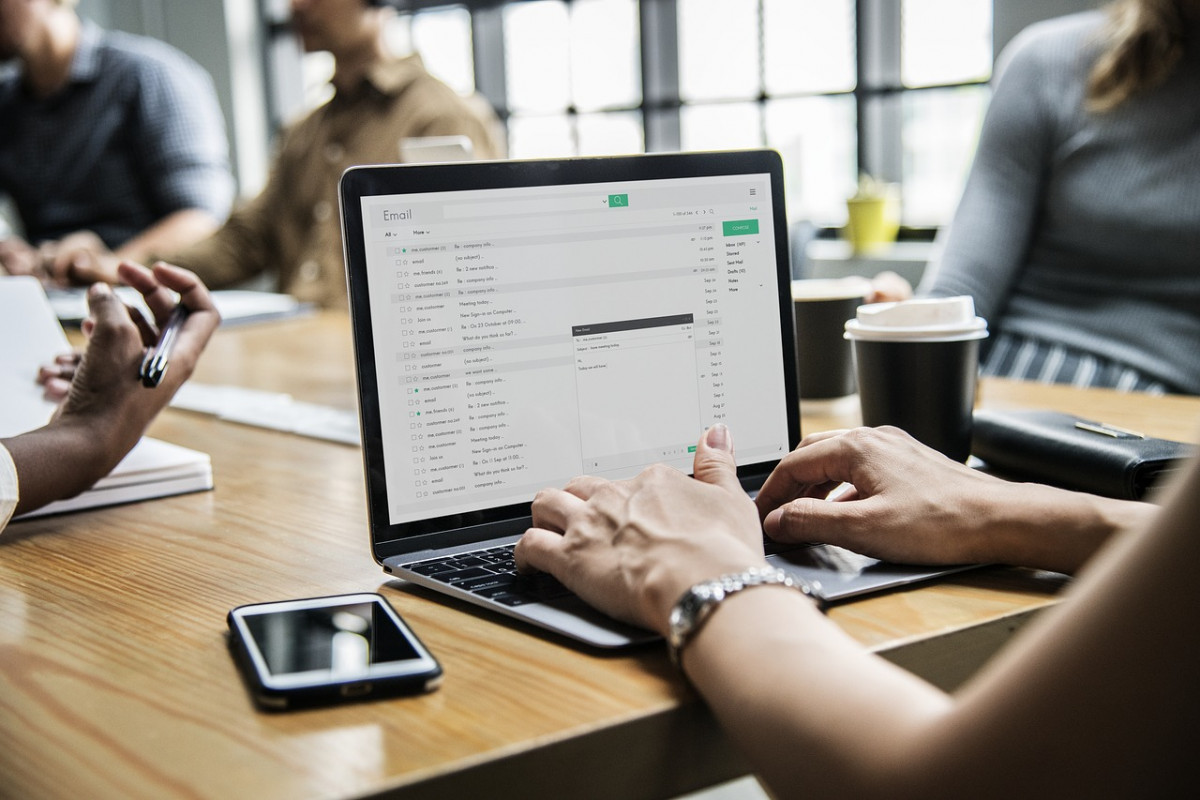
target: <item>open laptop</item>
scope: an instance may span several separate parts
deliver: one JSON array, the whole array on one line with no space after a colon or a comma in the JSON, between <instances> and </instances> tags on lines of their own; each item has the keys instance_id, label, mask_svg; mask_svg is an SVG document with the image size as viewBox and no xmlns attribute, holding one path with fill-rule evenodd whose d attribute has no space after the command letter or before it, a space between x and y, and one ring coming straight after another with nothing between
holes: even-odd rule
<instances>
[{"instance_id":1,"label":"open laptop","mask_svg":"<svg viewBox=\"0 0 1200 800\"><path fill-rule=\"evenodd\" d=\"M800 439L783 178L779 154L763 150L550 160L355 167L343 174L340 191L373 557L389 574L599 647L617 647L655 638L596 612L547 577L512 576L511 547L530 524L530 501L538 490L586 473L615 479L629 477L656 461L690 472L695 444L705 427L724 420L736 435L740 479L751 493ZM945 572L889 566L837 548L816 545L770 556L832 600Z\"/></svg>"}]
</instances>

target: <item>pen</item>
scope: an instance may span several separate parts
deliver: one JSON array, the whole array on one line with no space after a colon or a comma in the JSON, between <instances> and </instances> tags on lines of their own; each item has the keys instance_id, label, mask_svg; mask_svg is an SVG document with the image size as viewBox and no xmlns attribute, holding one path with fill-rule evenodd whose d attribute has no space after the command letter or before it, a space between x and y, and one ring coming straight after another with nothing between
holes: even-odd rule
<instances>
[{"instance_id":1,"label":"pen","mask_svg":"<svg viewBox=\"0 0 1200 800\"><path fill-rule=\"evenodd\" d=\"M158 387L169 366L169 357L181 328L190 311L181 303L171 311L155 345L145 356L139 368L139 377L143 385L148 388Z\"/></svg>"}]
</instances>

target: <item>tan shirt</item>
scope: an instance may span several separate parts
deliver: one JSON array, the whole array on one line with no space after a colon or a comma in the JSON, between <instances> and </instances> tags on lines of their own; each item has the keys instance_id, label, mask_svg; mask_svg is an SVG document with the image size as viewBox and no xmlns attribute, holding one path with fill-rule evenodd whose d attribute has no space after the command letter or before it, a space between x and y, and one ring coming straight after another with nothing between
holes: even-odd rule
<instances>
[{"instance_id":1,"label":"tan shirt","mask_svg":"<svg viewBox=\"0 0 1200 800\"><path fill-rule=\"evenodd\" d=\"M168 258L196 272L214 289L229 286L265 271L278 275L278 289L325 308L345 308L347 303L337 192L341 172L351 165L399 162L400 140L407 138L466 134L472 141L476 159L498 158L504 156L494 134L497 119L484 119L476 107L426 72L418 55L379 63L356 89L338 94L287 131L267 184L260 195L236 211L214 236Z\"/></svg>"}]
</instances>

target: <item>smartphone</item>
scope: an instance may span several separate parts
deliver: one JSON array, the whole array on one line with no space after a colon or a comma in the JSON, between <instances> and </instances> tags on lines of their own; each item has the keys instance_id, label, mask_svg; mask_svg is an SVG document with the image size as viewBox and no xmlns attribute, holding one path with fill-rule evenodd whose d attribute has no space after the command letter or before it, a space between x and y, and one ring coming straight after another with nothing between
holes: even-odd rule
<instances>
[{"instance_id":1,"label":"smartphone","mask_svg":"<svg viewBox=\"0 0 1200 800\"><path fill-rule=\"evenodd\" d=\"M374 592L243 605L228 612L229 644L257 705L264 710L280 710L431 691L441 683L442 668L384 597Z\"/></svg>"}]
</instances>

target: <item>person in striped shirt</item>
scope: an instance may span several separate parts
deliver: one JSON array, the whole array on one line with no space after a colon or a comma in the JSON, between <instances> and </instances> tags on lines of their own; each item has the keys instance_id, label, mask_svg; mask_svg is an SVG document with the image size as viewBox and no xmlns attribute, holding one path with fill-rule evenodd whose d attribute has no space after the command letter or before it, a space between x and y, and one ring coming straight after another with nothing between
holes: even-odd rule
<instances>
[{"instance_id":1,"label":"person in striped shirt","mask_svg":"<svg viewBox=\"0 0 1200 800\"><path fill-rule=\"evenodd\" d=\"M1153 392L1200 394L1200 102L1200 4L1194 0L1120 0L1107 10L1071 15L1033 25L1011 42L999 59L995 87L968 182L940 254L923 279L917 294L941 296L970 295L994 334L982 353L982 374L1041 381Z\"/></svg>"}]
</instances>

